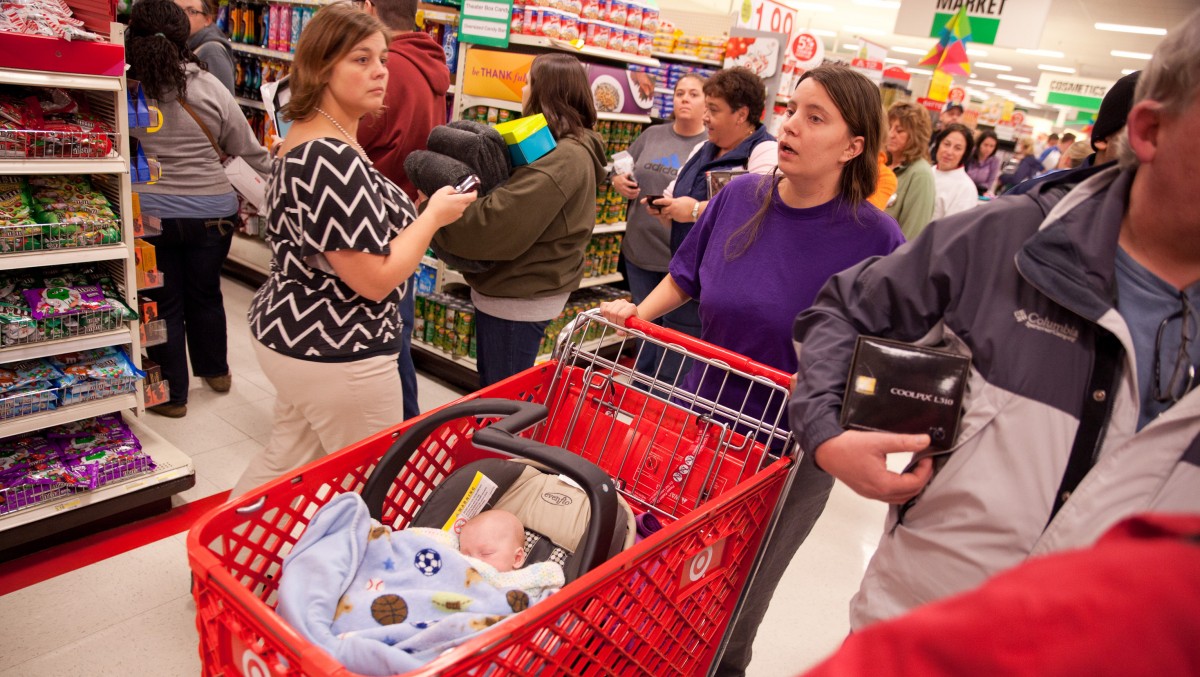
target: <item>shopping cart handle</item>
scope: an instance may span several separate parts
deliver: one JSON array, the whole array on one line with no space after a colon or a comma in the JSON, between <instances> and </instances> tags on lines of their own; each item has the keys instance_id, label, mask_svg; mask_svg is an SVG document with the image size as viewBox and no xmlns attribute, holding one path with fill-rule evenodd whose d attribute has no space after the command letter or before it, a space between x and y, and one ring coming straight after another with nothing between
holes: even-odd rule
<instances>
[{"instance_id":1,"label":"shopping cart handle","mask_svg":"<svg viewBox=\"0 0 1200 677\"><path fill-rule=\"evenodd\" d=\"M578 554L586 572L604 562L613 538L618 510L616 490L609 475L590 462L566 450L522 437L517 435L546 418L549 410L543 405L522 401L483 398L464 402L429 413L411 426L387 451L371 474L362 492L362 497L372 518L381 521L388 490L415 450L435 431L449 421L467 417L506 417L485 428L475 431L473 441L476 446L536 461L552 471L565 475L580 486L588 497L592 515Z\"/></svg>"},{"instance_id":2,"label":"shopping cart handle","mask_svg":"<svg viewBox=\"0 0 1200 677\"><path fill-rule=\"evenodd\" d=\"M776 368L755 361L745 356L677 331L631 316L625 321L625 327L641 332L651 338L666 343L676 344L700 357L722 362L737 370L753 376L761 377L786 387L790 385L790 375Z\"/></svg>"}]
</instances>

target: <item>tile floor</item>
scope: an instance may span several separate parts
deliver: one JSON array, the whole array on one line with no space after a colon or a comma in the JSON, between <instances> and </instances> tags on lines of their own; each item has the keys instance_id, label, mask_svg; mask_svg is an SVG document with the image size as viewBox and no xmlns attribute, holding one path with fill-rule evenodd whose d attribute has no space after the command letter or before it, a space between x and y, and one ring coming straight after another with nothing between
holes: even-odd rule
<instances>
[{"instance_id":1,"label":"tile floor","mask_svg":"<svg viewBox=\"0 0 1200 677\"><path fill-rule=\"evenodd\" d=\"M0 597L0 677L143 675L168 677L200 674L193 601L189 593L185 534L180 534ZM759 633L751 677L797 675L836 648L848 629L845 609L880 535L884 506L860 498L838 484L823 517L791 565ZM224 285L229 322L230 362L235 384L228 394L216 394L194 379L186 418L174 420L147 414L147 424L193 458L197 476L195 487L175 498L177 505L231 488L252 455L260 449L268 437L274 391L257 367L244 317L253 290L228 279ZM419 392L423 411L456 398L458 391L422 375Z\"/></svg>"}]
</instances>

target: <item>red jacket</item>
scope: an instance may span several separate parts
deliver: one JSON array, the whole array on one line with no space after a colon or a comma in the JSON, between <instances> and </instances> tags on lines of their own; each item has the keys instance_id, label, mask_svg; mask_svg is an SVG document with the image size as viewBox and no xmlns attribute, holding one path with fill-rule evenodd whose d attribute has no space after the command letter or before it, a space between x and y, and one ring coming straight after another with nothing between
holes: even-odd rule
<instances>
[{"instance_id":1,"label":"red jacket","mask_svg":"<svg viewBox=\"0 0 1200 677\"><path fill-rule=\"evenodd\" d=\"M850 636L833 656L809 672L806 677L892 676L953 677L961 676L1028 675L1042 677L1061 675L1200 675L1200 520L1200 515L1146 515L1119 522L1092 547L1033 559L994 577L978 589L919 608L905 615L870 626Z\"/></svg>"},{"instance_id":2,"label":"red jacket","mask_svg":"<svg viewBox=\"0 0 1200 677\"><path fill-rule=\"evenodd\" d=\"M446 97L451 81L442 47L426 33L418 31L396 34L389 47L388 69L389 73L384 110L377 116L366 115L359 124L358 140L379 171L394 182L415 200L416 188L408 179L403 167L404 161L412 151L426 149L428 135L433 128L446 123L447 110Z\"/></svg>"}]
</instances>

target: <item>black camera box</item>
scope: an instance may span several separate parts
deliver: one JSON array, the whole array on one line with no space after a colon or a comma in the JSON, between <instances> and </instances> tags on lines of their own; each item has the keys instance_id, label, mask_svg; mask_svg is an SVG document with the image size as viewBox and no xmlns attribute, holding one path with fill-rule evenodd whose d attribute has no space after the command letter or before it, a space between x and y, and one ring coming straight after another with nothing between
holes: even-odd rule
<instances>
[{"instance_id":1,"label":"black camera box","mask_svg":"<svg viewBox=\"0 0 1200 677\"><path fill-rule=\"evenodd\" d=\"M930 434L932 448L945 450L953 445L958 432L961 410L970 361L962 355L879 338L859 336L843 399L841 422L842 428L912 434Z\"/></svg>"}]
</instances>

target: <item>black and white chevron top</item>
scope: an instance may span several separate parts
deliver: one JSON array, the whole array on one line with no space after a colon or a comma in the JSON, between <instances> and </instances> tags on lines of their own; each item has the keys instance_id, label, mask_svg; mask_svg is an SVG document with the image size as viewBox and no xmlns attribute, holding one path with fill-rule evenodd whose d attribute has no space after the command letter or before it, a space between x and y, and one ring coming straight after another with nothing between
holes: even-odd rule
<instances>
[{"instance_id":1,"label":"black and white chevron top","mask_svg":"<svg viewBox=\"0 0 1200 677\"><path fill-rule=\"evenodd\" d=\"M257 291L249 308L250 327L255 338L269 348L290 357L318 361L344 361L399 352L401 332L398 304L404 285L378 304L359 295L335 275L321 254L326 251L353 250L388 255L390 241L417 216L415 208L403 191L364 161L348 143L330 138L319 138L295 147L274 164L267 188L266 237L273 251L268 281Z\"/></svg>"}]
</instances>

